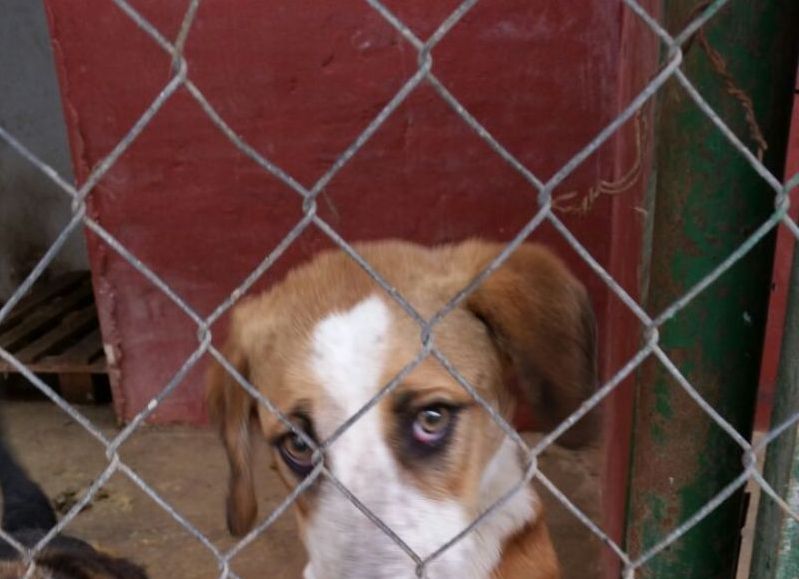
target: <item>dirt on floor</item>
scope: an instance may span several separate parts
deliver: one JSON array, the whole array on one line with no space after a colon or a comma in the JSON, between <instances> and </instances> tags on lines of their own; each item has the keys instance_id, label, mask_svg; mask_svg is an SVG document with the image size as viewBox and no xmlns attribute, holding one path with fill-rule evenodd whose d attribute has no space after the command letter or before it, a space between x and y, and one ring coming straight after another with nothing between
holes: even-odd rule
<instances>
[{"instance_id":1,"label":"dirt on floor","mask_svg":"<svg viewBox=\"0 0 799 579\"><path fill-rule=\"evenodd\" d=\"M117 472L66 530L106 551L130 558L144 565L152 578L186 579L219 577L218 563L206 546L180 524L124 474ZM217 548L224 551L236 544L225 529L224 504L228 463L216 436L209 430L180 427L143 426L120 449L120 458L156 491L178 514L197 528ZM29 471L61 511L66 512L108 465L104 446L56 406L42 401L0 401L9 441ZM305 557L290 509L232 560L232 569L242 578L294 579L301 578ZM565 571L565 579L591 579L598 576L601 543L593 534L546 491L542 490L549 525ZM547 477L596 522L599 508L597 452L591 450L575 452L553 447L543 455L540 465ZM265 460L259 460L257 472L261 520L271 513L286 495L284 487ZM120 431L110 406L83 406L78 409L109 437Z\"/></svg>"}]
</instances>

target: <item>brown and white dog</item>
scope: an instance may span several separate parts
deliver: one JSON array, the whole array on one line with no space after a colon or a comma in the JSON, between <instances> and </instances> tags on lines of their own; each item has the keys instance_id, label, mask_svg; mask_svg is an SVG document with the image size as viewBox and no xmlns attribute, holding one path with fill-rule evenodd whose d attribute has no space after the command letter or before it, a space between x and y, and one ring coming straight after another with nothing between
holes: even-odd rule
<instances>
[{"instance_id":1,"label":"brown and white dog","mask_svg":"<svg viewBox=\"0 0 799 579\"><path fill-rule=\"evenodd\" d=\"M321 443L363 406L419 352L420 327L342 251L328 251L293 271L269 292L241 303L234 311L224 356L256 387L312 439ZM525 464L516 447L455 379L435 360L429 357L374 407L352 424L325 452L325 463L336 478L422 558L438 550L523 478ZM558 258L541 246L526 243L434 329L435 344L488 402L510 420L517 402L517 389L547 428L557 424L591 394L595 386L595 321L586 291ZM305 579L391 579L416 577L414 561L389 537L378 529L327 478L321 477L294 503L299 526L309 558ZM426 575L433 579L557 579L561 573L534 488L525 487L463 538L429 563ZM257 429L271 445L277 469L289 488L297 485L313 469L311 448L242 389L217 363L209 374L209 407L221 430L231 469L227 512L230 532L239 536L253 527L257 509L251 463L251 438ZM431 317L501 251L502 245L474 240L429 249L397 240L356 245L356 250L424 316ZM591 416L564 434L565 442L578 443L592 436ZM511 374L519 388L508 386Z\"/></svg>"}]
</instances>

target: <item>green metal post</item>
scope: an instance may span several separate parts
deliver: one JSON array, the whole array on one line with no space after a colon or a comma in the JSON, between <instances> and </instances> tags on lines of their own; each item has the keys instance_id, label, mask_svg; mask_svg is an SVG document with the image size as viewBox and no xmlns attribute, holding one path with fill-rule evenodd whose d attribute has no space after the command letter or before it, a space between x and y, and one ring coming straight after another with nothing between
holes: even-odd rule
<instances>
[{"instance_id":1,"label":"green metal post","mask_svg":"<svg viewBox=\"0 0 799 579\"><path fill-rule=\"evenodd\" d=\"M699 109L676 81L670 81L658 96L658 123L656 129L656 193L647 310L659 314L730 255L774 211L774 193ZM638 373L626 537L628 550L635 558L648 550L697 511L742 471L741 450L684 392L660 363L650 359ZM765 323L774 241L770 236L660 329L661 346L689 381L743 436L750 437ZM735 83L751 97L757 119L768 144L765 162L780 176L787 140L799 25L798 0L731 1L704 26L709 42L723 57ZM671 579L727 579L735 575L743 501L741 491L641 569L636 577ZM741 139L755 150L740 102L733 97L697 42L687 52L683 70L709 103ZM689 20L698 0L665 0L663 13L669 30L680 30Z\"/></svg>"},{"instance_id":2,"label":"green metal post","mask_svg":"<svg viewBox=\"0 0 799 579\"><path fill-rule=\"evenodd\" d=\"M796 579L799 575L799 523L788 515L767 494L761 493L750 579ZM789 300L786 316L775 403L773 408L772 427L776 428L799 410L799 251L795 251L792 270ZM799 426L794 424L769 445L764 472L766 479L782 499L786 501L794 512L799 512Z\"/></svg>"}]
</instances>

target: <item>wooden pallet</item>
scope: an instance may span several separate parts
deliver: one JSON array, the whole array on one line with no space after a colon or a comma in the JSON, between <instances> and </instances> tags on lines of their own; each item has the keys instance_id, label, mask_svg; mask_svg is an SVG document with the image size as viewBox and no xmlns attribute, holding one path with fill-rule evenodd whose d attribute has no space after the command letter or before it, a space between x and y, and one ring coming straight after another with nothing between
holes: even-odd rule
<instances>
[{"instance_id":1,"label":"wooden pallet","mask_svg":"<svg viewBox=\"0 0 799 579\"><path fill-rule=\"evenodd\" d=\"M0 346L12 354L30 370L36 374L56 374L61 394L68 399L79 403L92 399L93 385L92 375L108 373L101 340L96 308L93 296L89 272L73 272L56 278L45 283L36 284L28 294L9 314L0 325ZM0 372L18 372L17 368L0 358Z\"/></svg>"}]
</instances>

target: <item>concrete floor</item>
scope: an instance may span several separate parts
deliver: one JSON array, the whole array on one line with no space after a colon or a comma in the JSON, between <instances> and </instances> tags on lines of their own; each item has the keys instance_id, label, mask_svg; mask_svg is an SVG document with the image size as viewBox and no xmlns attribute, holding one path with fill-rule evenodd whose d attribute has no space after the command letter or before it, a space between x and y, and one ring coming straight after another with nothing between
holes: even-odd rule
<instances>
[{"instance_id":1,"label":"concrete floor","mask_svg":"<svg viewBox=\"0 0 799 579\"><path fill-rule=\"evenodd\" d=\"M218 577L217 562L208 550L123 474L115 474L89 506L68 526L68 532L86 539L104 550L131 558L145 565L152 578L180 579ZM227 465L220 445L212 432L182 427L143 427L122 447L120 457L214 544L224 551L235 544L225 530L224 511ZM30 472L56 504L66 510L107 465L104 447L51 403L36 401L2 401L2 413L10 442ZM233 560L233 569L243 578L295 579L300 577L305 560L290 511ZM565 579L591 579L598 576L600 543L587 529L543 490L550 528L565 569ZM596 452L571 452L555 447L542 458L541 467L550 479L596 521L599 507ZM262 460L257 473L261 504L260 517L272 511L285 494L283 486ZM78 409L109 437L119 431L109 406L82 406Z\"/></svg>"}]
</instances>

